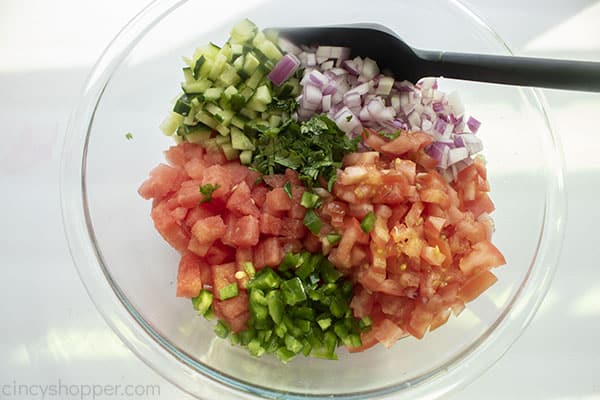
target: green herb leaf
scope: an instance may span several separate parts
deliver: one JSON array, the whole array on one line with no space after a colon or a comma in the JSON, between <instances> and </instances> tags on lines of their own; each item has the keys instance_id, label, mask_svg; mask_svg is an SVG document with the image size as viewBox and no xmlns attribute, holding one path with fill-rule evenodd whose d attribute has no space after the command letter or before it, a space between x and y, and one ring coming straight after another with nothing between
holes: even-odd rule
<instances>
[{"instance_id":1,"label":"green herb leaf","mask_svg":"<svg viewBox=\"0 0 600 400\"><path fill-rule=\"evenodd\" d=\"M216 190L220 188L220 184L211 184L210 183L203 185L199 186L199 191L202 195L202 201L201 199L200 203L212 202L212 195Z\"/></svg>"},{"instance_id":2,"label":"green herb leaf","mask_svg":"<svg viewBox=\"0 0 600 400\"><path fill-rule=\"evenodd\" d=\"M392 133L384 132L379 132L379 135L390 140L393 140L399 137L402 133L401 129L397 131Z\"/></svg>"},{"instance_id":3,"label":"green herb leaf","mask_svg":"<svg viewBox=\"0 0 600 400\"><path fill-rule=\"evenodd\" d=\"M284 186L283 188L284 190L288 195L290 199L293 197L292 189L291 186L291 182L289 181L287 181Z\"/></svg>"},{"instance_id":4,"label":"green herb leaf","mask_svg":"<svg viewBox=\"0 0 600 400\"><path fill-rule=\"evenodd\" d=\"M133 136L131 132L128 132L125 136L127 140L132 140L133 138Z\"/></svg>"}]
</instances>

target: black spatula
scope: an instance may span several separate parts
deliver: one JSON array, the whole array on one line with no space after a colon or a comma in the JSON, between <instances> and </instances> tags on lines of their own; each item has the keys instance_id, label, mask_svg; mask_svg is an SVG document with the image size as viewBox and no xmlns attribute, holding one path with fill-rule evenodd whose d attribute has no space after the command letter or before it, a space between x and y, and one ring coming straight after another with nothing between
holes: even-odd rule
<instances>
[{"instance_id":1,"label":"black spatula","mask_svg":"<svg viewBox=\"0 0 600 400\"><path fill-rule=\"evenodd\" d=\"M388 69L399 79L404 79L414 82L424 77L440 77L523 86L585 91L600 92L600 63L525 57L476 54L425 50L416 49L408 45L387 27L376 24L357 24L341 26L285 28L272 28L297 45L329 45L351 47L353 56L369 57L376 61L382 70Z\"/></svg>"}]
</instances>

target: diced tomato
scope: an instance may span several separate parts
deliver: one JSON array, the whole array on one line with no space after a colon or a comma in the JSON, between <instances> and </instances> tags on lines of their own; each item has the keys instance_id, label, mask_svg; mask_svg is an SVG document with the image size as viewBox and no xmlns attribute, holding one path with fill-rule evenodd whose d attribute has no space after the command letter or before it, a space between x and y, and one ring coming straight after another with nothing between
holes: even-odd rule
<instances>
[{"instance_id":1,"label":"diced tomato","mask_svg":"<svg viewBox=\"0 0 600 400\"><path fill-rule=\"evenodd\" d=\"M397 155L401 155L410 151L417 151L427 146L433 142L432 136L423 132L402 132L402 134L397 138L381 146L381 151Z\"/></svg>"},{"instance_id":2,"label":"diced tomato","mask_svg":"<svg viewBox=\"0 0 600 400\"><path fill-rule=\"evenodd\" d=\"M352 248L360 237L364 234L357 219L352 217L347 217L345 220L345 227L340 241L338 246L330 256L330 260L337 266L343 268L351 268L351 252Z\"/></svg>"},{"instance_id":3,"label":"diced tomato","mask_svg":"<svg viewBox=\"0 0 600 400\"><path fill-rule=\"evenodd\" d=\"M249 188L253 189L255 187L262 181L261 175L258 171L248 169L248 172L246 176L245 181Z\"/></svg>"},{"instance_id":4,"label":"diced tomato","mask_svg":"<svg viewBox=\"0 0 600 400\"><path fill-rule=\"evenodd\" d=\"M411 207L405 217L405 222L408 227L412 227L420 224L422 220L421 215L425 207L423 203L419 201L413 203Z\"/></svg>"},{"instance_id":5,"label":"diced tomato","mask_svg":"<svg viewBox=\"0 0 600 400\"><path fill-rule=\"evenodd\" d=\"M171 166L164 164L160 164L150 172L150 177L142 184L138 190L138 194L145 199L162 199L168 194L177 190L182 183L186 180L187 175L181 167L177 166Z\"/></svg>"},{"instance_id":6,"label":"diced tomato","mask_svg":"<svg viewBox=\"0 0 600 400\"><path fill-rule=\"evenodd\" d=\"M422 202L439 204L443 209L447 209L450 205L450 199L448 195L444 191L440 189L427 188L420 191L419 195Z\"/></svg>"},{"instance_id":7,"label":"diced tomato","mask_svg":"<svg viewBox=\"0 0 600 400\"><path fill-rule=\"evenodd\" d=\"M282 174L274 174L272 175L267 175L263 176L263 179L266 185L267 185L274 189L275 188L283 188L285 184L289 181L288 177Z\"/></svg>"},{"instance_id":8,"label":"diced tomato","mask_svg":"<svg viewBox=\"0 0 600 400\"><path fill-rule=\"evenodd\" d=\"M222 165L226 163L227 163L227 159L221 149L212 149L205 152L207 153L204 156L204 160L210 165Z\"/></svg>"},{"instance_id":9,"label":"diced tomato","mask_svg":"<svg viewBox=\"0 0 600 400\"><path fill-rule=\"evenodd\" d=\"M372 328L374 331L374 335L377 340L387 348L391 348L399 339L405 336L405 332L398 326L390 320L386 318L381 323L377 324Z\"/></svg>"},{"instance_id":10,"label":"diced tomato","mask_svg":"<svg viewBox=\"0 0 600 400\"><path fill-rule=\"evenodd\" d=\"M250 215L256 217L260 216L260 211L256 206L253 199L251 197L251 193L250 189L246 183L243 181L237 185L237 186L232 192L227 201L226 206L230 211L236 212L242 215Z\"/></svg>"},{"instance_id":11,"label":"diced tomato","mask_svg":"<svg viewBox=\"0 0 600 400\"><path fill-rule=\"evenodd\" d=\"M221 216L213 216L198 220L192 227L192 233L199 243L209 243L221 238L226 232L226 227Z\"/></svg>"},{"instance_id":12,"label":"diced tomato","mask_svg":"<svg viewBox=\"0 0 600 400\"><path fill-rule=\"evenodd\" d=\"M361 203L357 204L350 204L348 208L348 215L362 220L369 212L373 212L374 208L373 204L365 203Z\"/></svg>"},{"instance_id":13,"label":"diced tomato","mask_svg":"<svg viewBox=\"0 0 600 400\"><path fill-rule=\"evenodd\" d=\"M472 212L475 218L479 217L483 213L491 213L495 210L495 206L487 193L481 193L473 200L464 202L464 207Z\"/></svg>"},{"instance_id":14,"label":"diced tomato","mask_svg":"<svg viewBox=\"0 0 600 400\"><path fill-rule=\"evenodd\" d=\"M335 228L339 229L343 227L344 223L344 218L348 210L348 206L338 201L328 201L322 208L322 214L330 218L331 225Z\"/></svg>"},{"instance_id":15,"label":"diced tomato","mask_svg":"<svg viewBox=\"0 0 600 400\"><path fill-rule=\"evenodd\" d=\"M224 197L229 194L232 187L232 179L228 170L224 166L220 165L212 165L204 171L202 181L202 185L218 185L218 187L212 194L212 198L219 198Z\"/></svg>"},{"instance_id":16,"label":"diced tomato","mask_svg":"<svg viewBox=\"0 0 600 400\"><path fill-rule=\"evenodd\" d=\"M361 266L365 263L368 262L368 256L369 254L366 249L366 246L362 246L357 244L352 248L351 252L350 263L352 267L357 267Z\"/></svg>"},{"instance_id":17,"label":"diced tomato","mask_svg":"<svg viewBox=\"0 0 600 400\"><path fill-rule=\"evenodd\" d=\"M229 162L223 165L223 167L228 173L232 185L237 185L244 182L249 172L249 170L247 166L242 165L237 161L233 162Z\"/></svg>"},{"instance_id":18,"label":"diced tomato","mask_svg":"<svg viewBox=\"0 0 600 400\"><path fill-rule=\"evenodd\" d=\"M250 318L250 313L251 312L247 311L243 313L234 318L230 318L226 320L231 330L232 331L238 333L246 329L247 329L247 323Z\"/></svg>"},{"instance_id":19,"label":"diced tomato","mask_svg":"<svg viewBox=\"0 0 600 400\"><path fill-rule=\"evenodd\" d=\"M184 252L180 260L177 278L177 287L176 296L181 297L187 297L189 298L197 296L202 288L203 283L202 283L199 269L200 267L199 258L190 252Z\"/></svg>"},{"instance_id":20,"label":"diced tomato","mask_svg":"<svg viewBox=\"0 0 600 400\"><path fill-rule=\"evenodd\" d=\"M204 257L213 244L213 242L205 243L201 243L194 237L192 237L189 242L187 249L196 255L202 257Z\"/></svg>"},{"instance_id":21,"label":"diced tomato","mask_svg":"<svg viewBox=\"0 0 600 400\"><path fill-rule=\"evenodd\" d=\"M429 329L430 332L436 329L447 322L451 314L451 309L449 308L445 308L447 309L442 309L437 312L434 316L431 322Z\"/></svg>"},{"instance_id":22,"label":"diced tomato","mask_svg":"<svg viewBox=\"0 0 600 400\"><path fill-rule=\"evenodd\" d=\"M433 319L433 313L427 310L425 304L419 303L414 309L410 320L408 324L407 329L409 333L419 339L423 338Z\"/></svg>"},{"instance_id":23,"label":"diced tomato","mask_svg":"<svg viewBox=\"0 0 600 400\"><path fill-rule=\"evenodd\" d=\"M218 299L219 297L219 291L233 283L237 283L235 276L237 269L236 264L232 262L222 264L211 264L211 268L213 280L213 289L215 298Z\"/></svg>"},{"instance_id":24,"label":"diced tomato","mask_svg":"<svg viewBox=\"0 0 600 400\"><path fill-rule=\"evenodd\" d=\"M174 145L164 152L165 158L171 165L176 166L183 167L187 160L183 146Z\"/></svg>"},{"instance_id":25,"label":"diced tomato","mask_svg":"<svg viewBox=\"0 0 600 400\"><path fill-rule=\"evenodd\" d=\"M192 208L199 204L203 198L203 196L199 189L202 183L201 181L195 180L189 180L182 183L177 193L177 200L180 205L187 208Z\"/></svg>"},{"instance_id":26,"label":"diced tomato","mask_svg":"<svg viewBox=\"0 0 600 400\"><path fill-rule=\"evenodd\" d=\"M378 270L374 268L367 268L361 270L358 275L358 280L363 286L365 288L373 292L378 291L381 285L386 278L386 273Z\"/></svg>"},{"instance_id":27,"label":"diced tomato","mask_svg":"<svg viewBox=\"0 0 600 400\"><path fill-rule=\"evenodd\" d=\"M247 215L238 219L235 225L234 235L233 240L234 246L244 247L255 246L259 241L259 222L257 218L251 215Z\"/></svg>"},{"instance_id":28,"label":"diced tomato","mask_svg":"<svg viewBox=\"0 0 600 400\"><path fill-rule=\"evenodd\" d=\"M279 218L265 213L261 213L259 221L259 227L260 233L268 235L272 235L276 236L280 234L282 229L283 221Z\"/></svg>"},{"instance_id":29,"label":"diced tomato","mask_svg":"<svg viewBox=\"0 0 600 400\"><path fill-rule=\"evenodd\" d=\"M436 167L438 163L436 159L433 158L426 153L422 150L419 150L410 157L412 159L416 162L416 164L428 170L430 170Z\"/></svg>"},{"instance_id":30,"label":"diced tomato","mask_svg":"<svg viewBox=\"0 0 600 400\"><path fill-rule=\"evenodd\" d=\"M368 128L363 131L363 140L365 144L375 150L380 151L382 146L388 142L373 130Z\"/></svg>"},{"instance_id":31,"label":"diced tomato","mask_svg":"<svg viewBox=\"0 0 600 400\"><path fill-rule=\"evenodd\" d=\"M469 274L479 269L485 270L505 264L506 260L499 250L490 242L486 240L473 244L471 253L461 259L459 263L459 267L465 274Z\"/></svg>"},{"instance_id":32,"label":"diced tomato","mask_svg":"<svg viewBox=\"0 0 600 400\"><path fill-rule=\"evenodd\" d=\"M375 166L379 161L380 153L376 151L372 151L368 152L356 152L348 154L344 157L343 162L343 166Z\"/></svg>"},{"instance_id":33,"label":"diced tomato","mask_svg":"<svg viewBox=\"0 0 600 400\"><path fill-rule=\"evenodd\" d=\"M166 201L163 200L155 205L151 211L151 215L156 229L165 240L174 248L180 252L184 252L188 245L190 238L186 230L182 228L171 214Z\"/></svg>"},{"instance_id":34,"label":"diced tomato","mask_svg":"<svg viewBox=\"0 0 600 400\"><path fill-rule=\"evenodd\" d=\"M306 235L303 241L303 247L308 251L312 253L317 253L321 251L321 242L318 236L312 235L314 234L308 234L310 235Z\"/></svg>"},{"instance_id":35,"label":"diced tomato","mask_svg":"<svg viewBox=\"0 0 600 400\"><path fill-rule=\"evenodd\" d=\"M190 230L196 222L201 219L216 215L203 204L196 206L188 211L188 213L185 219L185 224Z\"/></svg>"},{"instance_id":36,"label":"diced tomato","mask_svg":"<svg viewBox=\"0 0 600 400\"><path fill-rule=\"evenodd\" d=\"M487 270L484 270L469 278L461 287L458 292L458 297L466 303L471 301L478 297L482 293L494 284L497 280L497 278L494 274Z\"/></svg>"},{"instance_id":37,"label":"diced tomato","mask_svg":"<svg viewBox=\"0 0 600 400\"><path fill-rule=\"evenodd\" d=\"M263 206L266 199L266 195L269 191L269 190L266 186L262 185L258 186L257 186L252 189L251 194L253 200L257 207L261 208Z\"/></svg>"},{"instance_id":38,"label":"diced tomato","mask_svg":"<svg viewBox=\"0 0 600 400\"><path fill-rule=\"evenodd\" d=\"M440 250L436 245L436 247L428 246L424 246L421 251L421 257L427 262L432 265L437 266L441 266L444 261L446 257Z\"/></svg>"},{"instance_id":39,"label":"diced tomato","mask_svg":"<svg viewBox=\"0 0 600 400\"><path fill-rule=\"evenodd\" d=\"M244 291L240 291L236 297L223 301L218 299L218 291L215 296L216 298L213 302L216 314L223 317L233 332L238 332L245 329L249 316L248 307L248 296Z\"/></svg>"},{"instance_id":40,"label":"diced tomato","mask_svg":"<svg viewBox=\"0 0 600 400\"><path fill-rule=\"evenodd\" d=\"M293 219L295 219L302 220L305 216L307 209L298 203L293 203L291 208L288 212L288 216Z\"/></svg>"},{"instance_id":41,"label":"diced tomato","mask_svg":"<svg viewBox=\"0 0 600 400\"><path fill-rule=\"evenodd\" d=\"M207 253L205 257L206 261L211 265L215 265L230 262L235 259L235 251L231 247L223 245L220 241L216 241L210 248Z\"/></svg>"},{"instance_id":42,"label":"diced tomato","mask_svg":"<svg viewBox=\"0 0 600 400\"><path fill-rule=\"evenodd\" d=\"M294 239L302 239L306 235L307 229L304 224L302 220L295 219L289 218L283 218L280 233L282 237Z\"/></svg>"},{"instance_id":43,"label":"diced tomato","mask_svg":"<svg viewBox=\"0 0 600 400\"><path fill-rule=\"evenodd\" d=\"M396 158L393 163L393 166L395 170L402 173L402 174L407 180L410 184L414 184L416 177L416 164L414 161L401 159L402 158Z\"/></svg>"},{"instance_id":44,"label":"diced tomato","mask_svg":"<svg viewBox=\"0 0 600 400\"><path fill-rule=\"evenodd\" d=\"M259 269L266 266L273 267L277 267L281 262L285 254L283 253L280 242L277 238L273 237L269 237L261 241L256 248L254 256L255 263L255 267Z\"/></svg>"},{"instance_id":45,"label":"diced tomato","mask_svg":"<svg viewBox=\"0 0 600 400\"><path fill-rule=\"evenodd\" d=\"M292 206L292 201L288 195L283 188L275 188L267 193L263 207L264 211L270 214L276 215L280 212L284 212L290 210Z\"/></svg>"},{"instance_id":46,"label":"diced tomato","mask_svg":"<svg viewBox=\"0 0 600 400\"><path fill-rule=\"evenodd\" d=\"M357 318L363 318L369 316L373 307L375 301L375 297L373 296L366 290L362 286L358 285L350 303L350 306L353 311L353 315Z\"/></svg>"},{"instance_id":47,"label":"diced tomato","mask_svg":"<svg viewBox=\"0 0 600 400\"><path fill-rule=\"evenodd\" d=\"M184 168L186 173L193 179L201 180L203 176L204 171L209 165L202 159L195 158L185 163Z\"/></svg>"}]
</instances>

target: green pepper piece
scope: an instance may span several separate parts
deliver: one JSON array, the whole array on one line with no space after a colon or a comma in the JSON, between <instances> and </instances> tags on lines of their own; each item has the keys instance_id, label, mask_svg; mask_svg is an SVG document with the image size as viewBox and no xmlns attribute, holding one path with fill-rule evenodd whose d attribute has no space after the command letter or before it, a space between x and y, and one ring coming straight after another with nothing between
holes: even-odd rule
<instances>
[{"instance_id":1,"label":"green pepper piece","mask_svg":"<svg viewBox=\"0 0 600 400\"><path fill-rule=\"evenodd\" d=\"M262 345L260 341L256 338L249 342L247 346L249 351L253 356L260 357L266 352L266 350Z\"/></svg>"},{"instance_id":2,"label":"green pepper piece","mask_svg":"<svg viewBox=\"0 0 600 400\"><path fill-rule=\"evenodd\" d=\"M199 315L205 315L211 306L213 298L213 296L211 292L205 289L202 289L197 297L193 298L192 299L193 308L197 311Z\"/></svg>"},{"instance_id":3,"label":"green pepper piece","mask_svg":"<svg viewBox=\"0 0 600 400\"><path fill-rule=\"evenodd\" d=\"M285 345L286 349L296 354L302 350L303 346L303 344L293 336L289 334L285 336Z\"/></svg>"},{"instance_id":4,"label":"green pepper piece","mask_svg":"<svg viewBox=\"0 0 600 400\"><path fill-rule=\"evenodd\" d=\"M322 221L314 211L315 210L309 209L306 213L304 219L304 224L313 234L318 235L323 225Z\"/></svg>"},{"instance_id":5,"label":"green pepper piece","mask_svg":"<svg viewBox=\"0 0 600 400\"><path fill-rule=\"evenodd\" d=\"M330 245L333 246L339 243L341 239L341 235L336 233L330 233L332 234L327 234L326 237L327 240Z\"/></svg>"},{"instance_id":6,"label":"green pepper piece","mask_svg":"<svg viewBox=\"0 0 600 400\"><path fill-rule=\"evenodd\" d=\"M329 260L323 258L322 262L320 263L319 268L320 275L324 282L329 283L333 283L337 281L342 275L334 266Z\"/></svg>"},{"instance_id":7,"label":"green pepper piece","mask_svg":"<svg viewBox=\"0 0 600 400\"><path fill-rule=\"evenodd\" d=\"M375 220L375 214L371 211L363 218L360 225L362 230L366 233L367 233L371 232L374 226Z\"/></svg>"},{"instance_id":8,"label":"green pepper piece","mask_svg":"<svg viewBox=\"0 0 600 400\"><path fill-rule=\"evenodd\" d=\"M269 268L264 268L258 272L253 279L248 282L247 287L251 289L255 289L267 290L274 289L278 288L281 283L281 279L273 269Z\"/></svg>"},{"instance_id":9,"label":"green pepper piece","mask_svg":"<svg viewBox=\"0 0 600 400\"><path fill-rule=\"evenodd\" d=\"M281 323L284 311L284 304L282 300L281 301L281 296L279 291L270 291L267 295L266 301L268 308L268 312L272 320L277 324Z\"/></svg>"},{"instance_id":10,"label":"green pepper piece","mask_svg":"<svg viewBox=\"0 0 600 400\"><path fill-rule=\"evenodd\" d=\"M236 297L239 293L237 283L233 283L224 287L219 290L219 296L220 300L227 300Z\"/></svg>"},{"instance_id":11,"label":"green pepper piece","mask_svg":"<svg viewBox=\"0 0 600 400\"><path fill-rule=\"evenodd\" d=\"M320 201L320 197L316 194L305 191L302 195L300 203L304 208L310 209L318 207L318 205Z\"/></svg>"},{"instance_id":12,"label":"green pepper piece","mask_svg":"<svg viewBox=\"0 0 600 400\"><path fill-rule=\"evenodd\" d=\"M223 321L219 320L215 326L214 331L216 335L222 338L226 338L229 334L230 333L230 329L227 324Z\"/></svg>"},{"instance_id":13,"label":"green pepper piece","mask_svg":"<svg viewBox=\"0 0 600 400\"><path fill-rule=\"evenodd\" d=\"M306 294L301 280L297 277L285 281L281 285L281 291L286 304L293 306L294 305L307 299Z\"/></svg>"},{"instance_id":14,"label":"green pepper piece","mask_svg":"<svg viewBox=\"0 0 600 400\"><path fill-rule=\"evenodd\" d=\"M275 353L279 360L286 364L296 356L297 355L293 352L289 351L286 347L281 347L277 349Z\"/></svg>"}]
</instances>

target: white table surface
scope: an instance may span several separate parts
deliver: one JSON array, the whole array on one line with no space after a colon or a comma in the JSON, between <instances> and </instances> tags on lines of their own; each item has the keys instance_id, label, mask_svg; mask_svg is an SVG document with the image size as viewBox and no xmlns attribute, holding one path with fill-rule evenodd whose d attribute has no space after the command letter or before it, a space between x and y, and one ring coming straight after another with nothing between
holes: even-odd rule
<instances>
[{"instance_id":1,"label":"white table surface","mask_svg":"<svg viewBox=\"0 0 600 400\"><path fill-rule=\"evenodd\" d=\"M96 399L136 398L161 399L191 399L187 395L163 379L133 355L107 326L90 301L73 266L63 234L59 203L58 170L62 142L68 116L92 63L114 35L148 0L117 1L35 0L0 0L0 191L0 265L2 269L0 286L0 399L59 399L92 398L91 385L112 385ZM504 357L475 382L449 398L458 399L600 399L600 248L597 231L600 220L600 94L546 90L546 95L556 127L563 141L567 167L569 215L561 261L550 291L532 324ZM470 6L490 23L519 55L567 57L600 61L600 2L589 0L504 0L469 0ZM34 385L66 385L76 395L42 393ZM158 385L153 389L145 390L144 385Z\"/></svg>"}]
</instances>

